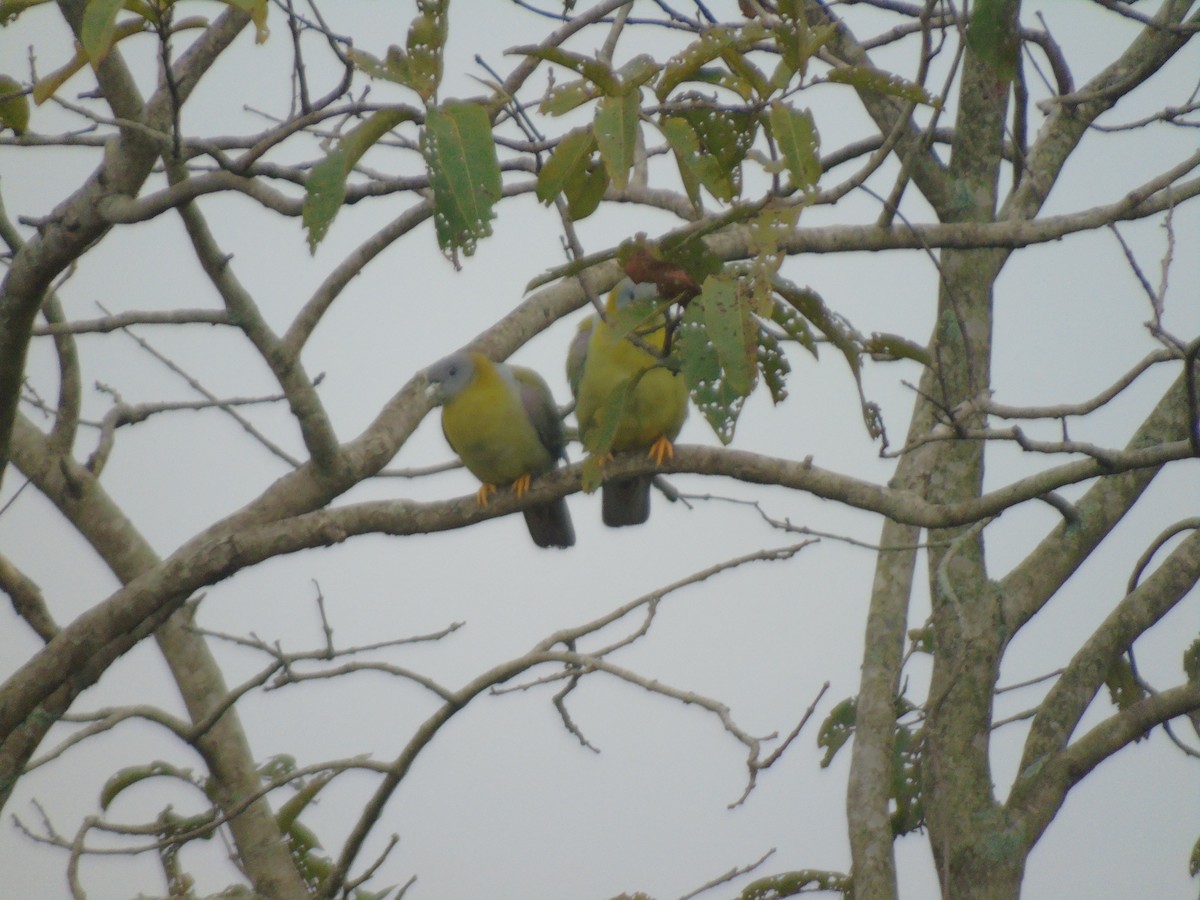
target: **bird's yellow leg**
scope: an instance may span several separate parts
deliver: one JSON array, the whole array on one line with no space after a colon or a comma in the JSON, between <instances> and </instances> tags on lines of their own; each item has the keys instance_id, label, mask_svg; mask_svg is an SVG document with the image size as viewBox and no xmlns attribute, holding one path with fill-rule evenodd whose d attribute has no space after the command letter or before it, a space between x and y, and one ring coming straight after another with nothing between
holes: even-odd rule
<instances>
[{"instance_id":1,"label":"bird's yellow leg","mask_svg":"<svg viewBox=\"0 0 1200 900\"><path fill-rule=\"evenodd\" d=\"M515 494L518 499L522 498L529 489L531 485L531 473L525 473L513 482L512 486Z\"/></svg>"},{"instance_id":2,"label":"bird's yellow leg","mask_svg":"<svg viewBox=\"0 0 1200 900\"><path fill-rule=\"evenodd\" d=\"M494 484L488 483L483 483L476 493L476 497L478 504L482 507L486 507L491 496L497 492L497 488Z\"/></svg>"},{"instance_id":3,"label":"bird's yellow leg","mask_svg":"<svg viewBox=\"0 0 1200 900\"><path fill-rule=\"evenodd\" d=\"M655 460L657 465L661 466L664 460L674 457L673 443L664 435L659 437L650 448L647 455Z\"/></svg>"}]
</instances>

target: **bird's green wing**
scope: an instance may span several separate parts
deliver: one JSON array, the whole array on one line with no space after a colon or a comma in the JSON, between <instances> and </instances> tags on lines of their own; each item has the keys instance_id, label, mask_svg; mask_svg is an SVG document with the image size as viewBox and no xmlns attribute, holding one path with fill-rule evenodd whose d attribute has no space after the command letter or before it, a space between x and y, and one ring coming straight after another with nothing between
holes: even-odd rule
<instances>
[{"instance_id":1,"label":"bird's green wing","mask_svg":"<svg viewBox=\"0 0 1200 900\"><path fill-rule=\"evenodd\" d=\"M552 394L546 382L533 370L517 366L510 366L518 390L521 407L535 431L541 443L555 459L565 458L565 442L561 420Z\"/></svg>"}]
</instances>

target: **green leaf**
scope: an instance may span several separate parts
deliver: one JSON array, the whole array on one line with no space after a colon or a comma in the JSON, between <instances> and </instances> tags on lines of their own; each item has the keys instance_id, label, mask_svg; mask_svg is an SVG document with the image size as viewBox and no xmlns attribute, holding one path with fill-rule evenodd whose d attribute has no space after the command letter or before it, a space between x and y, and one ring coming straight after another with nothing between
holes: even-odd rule
<instances>
[{"instance_id":1,"label":"green leaf","mask_svg":"<svg viewBox=\"0 0 1200 900\"><path fill-rule=\"evenodd\" d=\"M695 404L723 444L731 443L738 419L746 395L735 388L728 374L722 367L721 356L708 332L706 305L699 296L687 305L679 330L677 345L681 371Z\"/></svg>"},{"instance_id":2,"label":"green leaf","mask_svg":"<svg viewBox=\"0 0 1200 900\"><path fill-rule=\"evenodd\" d=\"M901 725L896 730L893 741L893 770L890 793L894 806L890 819L892 831L895 836L903 836L924 826L924 807L923 803L921 741L919 733L915 735L909 727Z\"/></svg>"},{"instance_id":3,"label":"green leaf","mask_svg":"<svg viewBox=\"0 0 1200 900\"><path fill-rule=\"evenodd\" d=\"M256 43L261 44L265 42L269 36L269 29L267 28L268 0L222 0L228 5L249 14L256 30Z\"/></svg>"},{"instance_id":4,"label":"green leaf","mask_svg":"<svg viewBox=\"0 0 1200 900\"><path fill-rule=\"evenodd\" d=\"M627 187L629 171L633 167L638 133L638 120L640 112L640 91L636 90L615 96L604 96L598 103L594 121L594 128L596 143L612 184L620 191Z\"/></svg>"},{"instance_id":5,"label":"green leaf","mask_svg":"<svg viewBox=\"0 0 1200 900\"><path fill-rule=\"evenodd\" d=\"M588 165L596 148L596 142L592 128L585 126L573 130L564 135L538 174L536 193L539 200L549 206L559 194L564 192L568 183L575 179L586 178L588 171Z\"/></svg>"},{"instance_id":6,"label":"green leaf","mask_svg":"<svg viewBox=\"0 0 1200 900\"><path fill-rule=\"evenodd\" d=\"M605 95L617 95L623 92L623 87L617 75L609 65L600 59L553 47L531 47L519 48L513 52L535 57L558 64L570 69L593 83Z\"/></svg>"},{"instance_id":7,"label":"green leaf","mask_svg":"<svg viewBox=\"0 0 1200 900\"><path fill-rule=\"evenodd\" d=\"M803 4L798 2L782 2L777 8L782 25L773 30L783 65L792 72L805 77L809 61L836 35L836 25L827 23L810 26ZM786 81L781 83L776 79L772 79L775 86L782 90L786 85Z\"/></svg>"},{"instance_id":8,"label":"green leaf","mask_svg":"<svg viewBox=\"0 0 1200 900\"><path fill-rule=\"evenodd\" d=\"M338 773L334 772L327 772L310 780L293 796L281 806L276 814L276 822L281 831L289 832L303 810L315 799L317 795Z\"/></svg>"},{"instance_id":9,"label":"green leaf","mask_svg":"<svg viewBox=\"0 0 1200 900\"><path fill-rule=\"evenodd\" d=\"M646 54L641 54L629 60L616 71L621 87L619 92L623 94L631 92L652 79L660 71L661 67L652 57Z\"/></svg>"},{"instance_id":10,"label":"green leaf","mask_svg":"<svg viewBox=\"0 0 1200 900\"><path fill-rule=\"evenodd\" d=\"M1183 669L1189 681L1200 681L1200 639L1196 639L1184 653L1183 662Z\"/></svg>"},{"instance_id":11,"label":"green leaf","mask_svg":"<svg viewBox=\"0 0 1200 900\"><path fill-rule=\"evenodd\" d=\"M756 880L747 885L739 896L739 900L780 900L802 894L818 892L822 893L839 894L844 898L851 898L853 894L853 881L851 876L838 872L810 869L804 869L765 877Z\"/></svg>"},{"instance_id":12,"label":"green leaf","mask_svg":"<svg viewBox=\"0 0 1200 900\"><path fill-rule=\"evenodd\" d=\"M602 461L611 453L612 445L621 417L631 394L642 373L623 381L609 394L599 412L595 427L589 429L586 448L590 454L584 461L582 472L582 486L584 491L588 493L594 492L603 482Z\"/></svg>"},{"instance_id":13,"label":"green leaf","mask_svg":"<svg viewBox=\"0 0 1200 900\"><path fill-rule=\"evenodd\" d=\"M868 66L845 66L835 68L828 73L829 82L851 85L857 89L891 96L904 100L941 109L941 100L932 96L921 86L891 73Z\"/></svg>"},{"instance_id":14,"label":"green leaf","mask_svg":"<svg viewBox=\"0 0 1200 900\"><path fill-rule=\"evenodd\" d=\"M1126 657L1122 656L1115 659L1110 666L1105 677L1105 684L1109 691L1111 702L1120 710L1124 711L1145 697L1145 690L1137 680L1129 661Z\"/></svg>"},{"instance_id":15,"label":"green leaf","mask_svg":"<svg viewBox=\"0 0 1200 900\"><path fill-rule=\"evenodd\" d=\"M609 178L605 167L601 161L593 161L588 164L585 172L565 185L565 194L568 206L568 214L572 221L579 221L591 215L598 207L608 186Z\"/></svg>"},{"instance_id":16,"label":"green leaf","mask_svg":"<svg viewBox=\"0 0 1200 900\"><path fill-rule=\"evenodd\" d=\"M552 116L560 116L600 96L600 90L591 82L583 79L556 86L549 91L538 108L541 113Z\"/></svg>"},{"instance_id":17,"label":"green leaf","mask_svg":"<svg viewBox=\"0 0 1200 900\"><path fill-rule=\"evenodd\" d=\"M759 325L759 332L757 354L757 363L759 371L775 405L781 402L787 397L786 379L791 370L789 363L778 339L766 329Z\"/></svg>"},{"instance_id":18,"label":"green leaf","mask_svg":"<svg viewBox=\"0 0 1200 900\"><path fill-rule=\"evenodd\" d=\"M817 746L826 750L825 754L820 763L821 768L828 767L837 753L853 735L857 711L857 697L850 697L835 705L822 724L817 737Z\"/></svg>"},{"instance_id":19,"label":"green leaf","mask_svg":"<svg viewBox=\"0 0 1200 900\"><path fill-rule=\"evenodd\" d=\"M412 20L407 36L408 85L427 103L434 97L441 82L443 70L443 51L448 31L448 0L418 0L419 15Z\"/></svg>"},{"instance_id":20,"label":"green leaf","mask_svg":"<svg viewBox=\"0 0 1200 900\"><path fill-rule=\"evenodd\" d=\"M704 312L706 331L716 353L723 377L732 391L744 397L753 390L757 374L756 359L758 328L748 304L748 290L744 289L743 283L720 277L709 277L704 282L701 296L693 303L700 303Z\"/></svg>"},{"instance_id":21,"label":"green leaf","mask_svg":"<svg viewBox=\"0 0 1200 900\"><path fill-rule=\"evenodd\" d=\"M112 45L116 26L116 16L123 6L124 0L88 0L84 8L80 30L80 41L87 57L93 65L98 64L104 57Z\"/></svg>"},{"instance_id":22,"label":"green leaf","mask_svg":"<svg viewBox=\"0 0 1200 900\"><path fill-rule=\"evenodd\" d=\"M802 288L776 275L771 282L780 297L823 333L826 337L842 353L850 368L858 390L864 423L872 437L878 437L882 432L878 406L866 399L862 385L862 366L861 359L865 342L857 332L839 315L829 310L816 292L808 288Z\"/></svg>"},{"instance_id":23,"label":"green leaf","mask_svg":"<svg viewBox=\"0 0 1200 900\"><path fill-rule=\"evenodd\" d=\"M677 115L664 118L657 124L675 154L681 173L698 181L718 200L728 203L741 192L741 163L754 141L758 126L758 117L739 111L701 107L684 110Z\"/></svg>"},{"instance_id":24,"label":"green leaf","mask_svg":"<svg viewBox=\"0 0 1200 900\"><path fill-rule=\"evenodd\" d=\"M722 59L737 78L749 85L755 95L761 98L765 98L771 94L773 90L770 80L760 69L751 62L745 51L748 48L726 48L721 54Z\"/></svg>"},{"instance_id":25,"label":"green leaf","mask_svg":"<svg viewBox=\"0 0 1200 900\"><path fill-rule=\"evenodd\" d=\"M1019 42L1017 30L1017 17L1018 3L1013 0L976 0L972 5L966 40L969 50L995 70L998 77L1010 82L1016 75L1019 59Z\"/></svg>"},{"instance_id":26,"label":"green leaf","mask_svg":"<svg viewBox=\"0 0 1200 900\"><path fill-rule=\"evenodd\" d=\"M6 25L27 9L45 3L50 2L50 0L0 0L0 26Z\"/></svg>"},{"instance_id":27,"label":"green leaf","mask_svg":"<svg viewBox=\"0 0 1200 900\"><path fill-rule=\"evenodd\" d=\"M302 212L302 223L307 232L310 251L315 251L341 207L345 194L346 181L352 168L369 148L396 126L415 117L415 112L407 107L389 107L375 112L345 135L323 160L312 168L306 180L306 191Z\"/></svg>"},{"instance_id":28,"label":"green leaf","mask_svg":"<svg viewBox=\"0 0 1200 900\"><path fill-rule=\"evenodd\" d=\"M1189 873L1193 878L1200 874L1200 840L1199 838L1193 847L1189 862Z\"/></svg>"},{"instance_id":29,"label":"green leaf","mask_svg":"<svg viewBox=\"0 0 1200 900\"><path fill-rule=\"evenodd\" d=\"M7 127L19 136L25 132L28 126L30 114L30 106L28 98L18 82L9 76L0 74L0 131Z\"/></svg>"},{"instance_id":30,"label":"green leaf","mask_svg":"<svg viewBox=\"0 0 1200 900\"><path fill-rule=\"evenodd\" d=\"M799 343L809 351L815 358L819 358L818 348L808 323L793 306L782 303L775 303L768 317L783 329L788 336Z\"/></svg>"},{"instance_id":31,"label":"green leaf","mask_svg":"<svg viewBox=\"0 0 1200 900\"><path fill-rule=\"evenodd\" d=\"M169 777L179 779L191 785L196 785L190 769L181 769L167 762L157 761L148 764L123 768L107 780L100 793L100 807L105 811L122 791L135 784L152 777Z\"/></svg>"},{"instance_id":32,"label":"green leaf","mask_svg":"<svg viewBox=\"0 0 1200 900\"><path fill-rule=\"evenodd\" d=\"M479 238L490 235L494 204L502 194L501 174L489 118L485 108L479 103L452 101L428 110L422 143L434 198L434 221L439 245L450 260L457 266L459 249L468 257L473 254Z\"/></svg>"},{"instance_id":33,"label":"green leaf","mask_svg":"<svg viewBox=\"0 0 1200 900\"><path fill-rule=\"evenodd\" d=\"M820 148L819 138L811 112L807 110L795 110L790 105L777 101L771 104L768 115L771 129L777 146L782 154L792 180L792 187L807 191L816 185L821 175Z\"/></svg>"},{"instance_id":34,"label":"green leaf","mask_svg":"<svg viewBox=\"0 0 1200 900\"><path fill-rule=\"evenodd\" d=\"M720 57L726 50L741 46L745 40L740 30L724 26L716 26L703 32L699 39L669 59L664 67L656 89L656 95L660 101L665 100L670 93L683 82L691 80L702 80L709 83L720 77L712 70L706 72L703 67Z\"/></svg>"},{"instance_id":35,"label":"green leaf","mask_svg":"<svg viewBox=\"0 0 1200 900\"><path fill-rule=\"evenodd\" d=\"M698 185L703 185L716 199L726 202L732 200L735 192L729 172L722 169L715 159L703 152L697 135L687 120L680 116L670 116L659 121L658 127L670 145L676 160L682 180L693 204L699 204Z\"/></svg>"}]
</instances>

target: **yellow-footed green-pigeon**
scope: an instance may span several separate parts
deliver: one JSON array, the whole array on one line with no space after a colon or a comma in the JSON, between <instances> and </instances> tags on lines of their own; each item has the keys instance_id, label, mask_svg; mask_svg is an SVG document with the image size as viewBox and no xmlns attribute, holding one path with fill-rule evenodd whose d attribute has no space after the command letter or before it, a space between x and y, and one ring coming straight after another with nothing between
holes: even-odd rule
<instances>
[{"instance_id":1,"label":"yellow-footed green-pigeon","mask_svg":"<svg viewBox=\"0 0 1200 900\"><path fill-rule=\"evenodd\" d=\"M430 396L441 405L443 434L466 468L483 483L476 497L484 507L499 485L512 485L518 498L528 490L533 477L553 470L565 453L562 426L550 389L537 373L527 368L496 363L476 352L456 352L427 369ZM526 524L535 543L541 547L571 547L576 538L565 498L524 509Z\"/></svg>"},{"instance_id":2,"label":"yellow-footed green-pigeon","mask_svg":"<svg viewBox=\"0 0 1200 900\"><path fill-rule=\"evenodd\" d=\"M646 452L660 464L673 454L672 442L678 434L687 415L687 388L681 375L660 364L661 360L629 339L610 324L617 311L635 302L657 297L654 284L636 285L626 277L614 287L606 302L607 323L590 318L581 324L568 353L567 375L576 398L576 413L581 441L588 452L595 452L603 440L604 413L620 394L625 398L609 448L612 453L637 449ZM602 517L605 524L614 527L644 523L649 517L651 474L604 481L602 488ZM645 345L661 354L666 340L666 318L660 310L631 331Z\"/></svg>"}]
</instances>

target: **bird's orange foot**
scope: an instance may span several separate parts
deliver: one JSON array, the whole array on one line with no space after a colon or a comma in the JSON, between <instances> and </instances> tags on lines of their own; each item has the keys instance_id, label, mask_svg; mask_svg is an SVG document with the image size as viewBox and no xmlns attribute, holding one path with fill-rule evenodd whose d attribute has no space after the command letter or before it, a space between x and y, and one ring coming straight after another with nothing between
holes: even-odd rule
<instances>
[{"instance_id":1,"label":"bird's orange foot","mask_svg":"<svg viewBox=\"0 0 1200 900\"><path fill-rule=\"evenodd\" d=\"M656 464L661 466L665 459L673 458L674 451L672 442L665 435L659 437L650 448L647 455L655 460Z\"/></svg>"},{"instance_id":2,"label":"bird's orange foot","mask_svg":"<svg viewBox=\"0 0 1200 900\"><path fill-rule=\"evenodd\" d=\"M476 497L478 504L482 507L486 507L491 496L497 492L497 488L494 484L488 483L483 483L476 493Z\"/></svg>"},{"instance_id":3,"label":"bird's orange foot","mask_svg":"<svg viewBox=\"0 0 1200 900\"><path fill-rule=\"evenodd\" d=\"M522 498L529 489L531 485L531 474L527 473L521 476L514 482L512 486L515 494L518 499Z\"/></svg>"}]
</instances>

